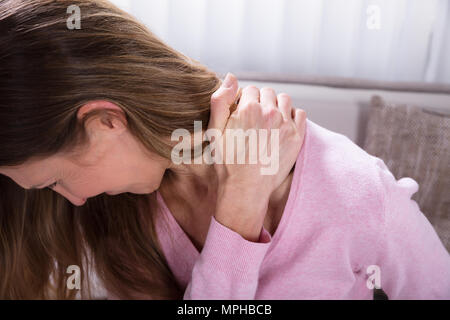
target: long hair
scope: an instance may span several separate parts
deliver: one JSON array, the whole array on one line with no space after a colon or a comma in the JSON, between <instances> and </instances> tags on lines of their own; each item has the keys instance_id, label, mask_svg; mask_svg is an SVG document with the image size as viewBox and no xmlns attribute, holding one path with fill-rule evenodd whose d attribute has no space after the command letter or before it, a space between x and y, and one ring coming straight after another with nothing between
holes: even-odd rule
<instances>
[{"instance_id":1,"label":"long hair","mask_svg":"<svg viewBox=\"0 0 450 320\"><path fill-rule=\"evenodd\" d=\"M87 141L83 123L94 114L89 114L81 121L77 119L77 110L91 100L108 100L120 106L126 114L128 129L149 150L169 159L171 148L166 141L174 129L184 128L194 132L194 119L206 125L209 118L211 95L219 88L221 81L216 74L198 62L171 48L129 14L102 0L0 0L0 167L20 165L32 159L43 159L61 152L74 152ZM157 210L155 194L141 195L126 193L114 196L104 194L88 199L84 206L76 207L58 193L46 189L24 190L6 176L0 175L0 299L74 299L77 291L66 287L68 265L78 265L81 269L82 283L90 283L90 266L95 266L96 273L106 289L118 298L182 299L183 292L167 264L155 231L155 217ZM67 7L77 4L81 14L81 29L69 29ZM91 291L81 291L81 298L91 298Z\"/></svg>"}]
</instances>

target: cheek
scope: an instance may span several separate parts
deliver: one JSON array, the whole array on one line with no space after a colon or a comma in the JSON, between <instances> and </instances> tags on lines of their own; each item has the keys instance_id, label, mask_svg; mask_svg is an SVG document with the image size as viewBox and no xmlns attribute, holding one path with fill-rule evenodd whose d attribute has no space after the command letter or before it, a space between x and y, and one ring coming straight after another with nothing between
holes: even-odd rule
<instances>
[{"instance_id":1,"label":"cheek","mask_svg":"<svg viewBox=\"0 0 450 320\"><path fill-rule=\"evenodd\" d=\"M100 172L90 172L81 170L77 170L76 172L66 173L65 177L63 177L63 182L62 186L69 192L73 195L82 198L88 198L105 192L105 185L110 185L111 181L107 180L111 177L108 175L104 175Z\"/></svg>"},{"instance_id":2,"label":"cheek","mask_svg":"<svg viewBox=\"0 0 450 320\"><path fill-rule=\"evenodd\" d=\"M79 180L68 185L66 189L75 196L82 198L89 198L95 196L104 192L104 181L100 180L93 180L87 179L83 181Z\"/></svg>"},{"instance_id":3,"label":"cheek","mask_svg":"<svg viewBox=\"0 0 450 320\"><path fill-rule=\"evenodd\" d=\"M95 179L98 181L91 181L91 184L95 186L94 188L95 190L99 190L101 192L105 192L115 190L121 190L125 188L129 185L130 180L124 173L114 174L107 173L103 175L102 174L101 178Z\"/></svg>"},{"instance_id":4,"label":"cheek","mask_svg":"<svg viewBox=\"0 0 450 320\"><path fill-rule=\"evenodd\" d=\"M107 193L114 194L128 192L140 194L148 194L158 189L163 178L166 168L158 163L150 163L142 168L142 166L138 168L132 166L128 167L124 167L123 163L117 164L109 164L90 170L79 170L76 175L72 175L72 179L68 179L68 185L72 190L73 194L82 197L88 198L103 193Z\"/></svg>"}]
</instances>

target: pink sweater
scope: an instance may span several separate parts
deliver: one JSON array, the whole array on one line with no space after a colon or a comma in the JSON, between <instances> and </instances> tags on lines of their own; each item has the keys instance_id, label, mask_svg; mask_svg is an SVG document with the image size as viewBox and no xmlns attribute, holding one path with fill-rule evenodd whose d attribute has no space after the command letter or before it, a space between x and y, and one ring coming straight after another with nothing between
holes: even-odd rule
<instances>
[{"instance_id":1,"label":"pink sweater","mask_svg":"<svg viewBox=\"0 0 450 320\"><path fill-rule=\"evenodd\" d=\"M334 133L308 120L305 141L297 160L289 196L282 218L273 237L263 228L258 242L247 241L237 233L222 225L212 217L207 237L201 252L197 250L171 214L158 192L157 197L168 225L160 217L156 225L158 236L170 267L179 282L185 290L184 299L373 299L373 290L369 289L368 280L379 277L382 288L390 299L450 299L450 256L431 225L411 196L418 190L418 184L412 178L403 178L397 181L381 160L368 154L343 135Z\"/></svg>"}]
</instances>

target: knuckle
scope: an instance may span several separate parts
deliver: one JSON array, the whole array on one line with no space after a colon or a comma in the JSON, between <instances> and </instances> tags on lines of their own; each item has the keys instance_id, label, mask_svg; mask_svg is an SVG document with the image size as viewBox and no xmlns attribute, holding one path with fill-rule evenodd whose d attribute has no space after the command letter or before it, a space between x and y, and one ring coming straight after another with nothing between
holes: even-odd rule
<instances>
[{"instance_id":1,"label":"knuckle","mask_svg":"<svg viewBox=\"0 0 450 320\"><path fill-rule=\"evenodd\" d=\"M211 102L214 103L218 103L216 102L220 101L220 97L217 93L213 93L211 97Z\"/></svg>"},{"instance_id":2,"label":"knuckle","mask_svg":"<svg viewBox=\"0 0 450 320\"><path fill-rule=\"evenodd\" d=\"M266 113L266 117L272 121L276 122L276 123L282 119L282 116L279 110L275 108L269 108Z\"/></svg>"},{"instance_id":3,"label":"knuckle","mask_svg":"<svg viewBox=\"0 0 450 320\"><path fill-rule=\"evenodd\" d=\"M254 112L260 109L260 104L258 102L254 101L250 101L246 103L240 108L241 113L242 112Z\"/></svg>"},{"instance_id":4,"label":"knuckle","mask_svg":"<svg viewBox=\"0 0 450 320\"><path fill-rule=\"evenodd\" d=\"M267 115L270 117L276 117L278 114L279 113L277 109L273 108L269 108L267 112Z\"/></svg>"},{"instance_id":5,"label":"knuckle","mask_svg":"<svg viewBox=\"0 0 450 320\"><path fill-rule=\"evenodd\" d=\"M274 93L275 92L273 88L269 87L263 87L262 89L261 87L261 92L264 91L266 91L270 93Z\"/></svg>"},{"instance_id":6,"label":"knuckle","mask_svg":"<svg viewBox=\"0 0 450 320\"><path fill-rule=\"evenodd\" d=\"M252 90L256 90L254 89L259 90L255 85L249 85L245 87L244 89L245 91Z\"/></svg>"},{"instance_id":7,"label":"knuckle","mask_svg":"<svg viewBox=\"0 0 450 320\"><path fill-rule=\"evenodd\" d=\"M249 103L247 104L249 108L256 109L260 109L261 107L260 103L256 101L249 101L251 102L247 102Z\"/></svg>"},{"instance_id":8,"label":"knuckle","mask_svg":"<svg viewBox=\"0 0 450 320\"><path fill-rule=\"evenodd\" d=\"M288 105L286 106L292 107L292 102L290 96L284 93L278 95L278 100L279 104Z\"/></svg>"},{"instance_id":9,"label":"knuckle","mask_svg":"<svg viewBox=\"0 0 450 320\"><path fill-rule=\"evenodd\" d=\"M287 93L281 92L283 93L278 94L278 98L281 99L285 99L290 101L290 97Z\"/></svg>"}]
</instances>

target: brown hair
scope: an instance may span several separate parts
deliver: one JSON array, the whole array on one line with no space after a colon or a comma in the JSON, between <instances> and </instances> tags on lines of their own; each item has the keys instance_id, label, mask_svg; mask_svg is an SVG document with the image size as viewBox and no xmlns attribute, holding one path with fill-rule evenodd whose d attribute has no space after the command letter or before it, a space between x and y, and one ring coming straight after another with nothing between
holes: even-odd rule
<instances>
[{"instance_id":1,"label":"brown hair","mask_svg":"<svg viewBox=\"0 0 450 320\"><path fill-rule=\"evenodd\" d=\"M211 96L222 84L216 74L198 62L171 48L135 19L106 1L70 0L2 0L0 7L0 166L16 166L30 160L47 157L60 152L72 152L85 141L84 121L77 121L77 110L91 100L109 100L120 106L126 115L130 132L150 150L170 159L170 147L163 138L169 136L177 128L185 128L193 132L194 120L201 121L206 127L209 116ZM102 194L89 199L83 207L77 207L55 192L46 189L24 190L7 177L0 175L0 299L18 299L75 298L76 291L66 288L67 268L70 264L82 267L83 283L90 283L88 265L82 261L91 261L106 289L119 298L181 299L183 294L166 262L155 232L154 223L156 208L155 194L141 195L126 193L114 196ZM68 17L67 8L71 5L78 5L81 11L81 29L69 30L66 23ZM86 294L82 293L82 298L90 298L90 289Z\"/></svg>"}]
</instances>

